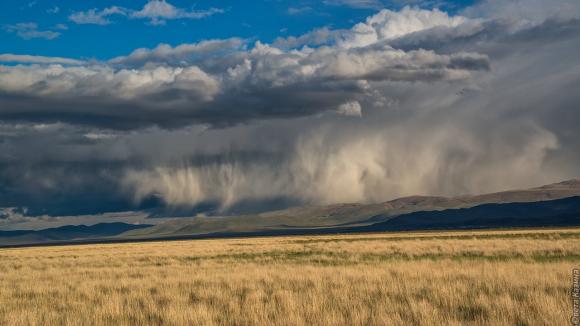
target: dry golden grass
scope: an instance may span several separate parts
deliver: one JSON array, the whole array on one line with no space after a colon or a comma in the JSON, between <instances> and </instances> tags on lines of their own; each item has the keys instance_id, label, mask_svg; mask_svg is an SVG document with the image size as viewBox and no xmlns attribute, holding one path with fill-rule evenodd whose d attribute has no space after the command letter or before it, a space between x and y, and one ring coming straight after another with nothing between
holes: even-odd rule
<instances>
[{"instance_id":1,"label":"dry golden grass","mask_svg":"<svg viewBox=\"0 0 580 326\"><path fill-rule=\"evenodd\" d=\"M337 325L567 325L571 316L570 289L572 268L580 266L580 229L560 230L455 232L286 237L90 245L0 250L0 325Z\"/></svg>"}]
</instances>

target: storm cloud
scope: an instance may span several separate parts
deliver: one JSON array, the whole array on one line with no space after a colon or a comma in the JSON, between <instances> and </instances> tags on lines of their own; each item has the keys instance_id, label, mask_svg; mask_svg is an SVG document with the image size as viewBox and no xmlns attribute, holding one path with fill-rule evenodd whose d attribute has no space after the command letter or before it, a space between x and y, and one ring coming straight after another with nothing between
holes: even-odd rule
<instances>
[{"instance_id":1,"label":"storm cloud","mask_svg":"<svg viewBox=\"0 0 580 326\"><path fill-rule=\"evenodd\" d=\"M367 92L374 87L370 84L389 81L404 82L450 82L469 79L473 71L489 70L487 55L465 52L442 55L423 49L406 51L395 49L385 43L352 48L332 47L286 51L257 42L251 50L227 55L222 59L232 65L217 68L206 62L181 66L157 63L162 52L173 62L173 58L183 52L193 55L205 46L197 45L188 51L180 48L157 49L135 53L126 58L116 58L115 63L131 62L142 53L141 57L150 59L144 67L130 69L112 67L104 64L85 66L39 65L2 67L0 71L0 116L3 120L28 121L54 121L92 125L112 129L131 129L155 126L171 128L194 124L231 125L252 120L310 115L334 109L345 101L367 96Z\"/></svg>"},{"instance_id":2,"label":"storm cloud","mask_svg":"<svg viewBox=\"0 0 580 326\"><path fill-rule=\"evenodd\" d=\"M572 1L546 2L529 0L531 10L525 15L506 16L510 3L487 0L454 16L435 9L404 8L400 11L383 10L349 29L317 31L268 44L235 38L136 50L126 56L98 62L21 58L20 64L0 66L0 200L13 217L17 207L35 207L27 215L94 214L110 211L145 209L159 205L184 209L204 207L216 214L236 213L249 202L259 211L288 205L348 202L378 202L409 194L459 195L538 185L580 176L580 93L580 59L580 5ZM85 211L73 202L91 202Z\"/></svg>"}]
</instances>

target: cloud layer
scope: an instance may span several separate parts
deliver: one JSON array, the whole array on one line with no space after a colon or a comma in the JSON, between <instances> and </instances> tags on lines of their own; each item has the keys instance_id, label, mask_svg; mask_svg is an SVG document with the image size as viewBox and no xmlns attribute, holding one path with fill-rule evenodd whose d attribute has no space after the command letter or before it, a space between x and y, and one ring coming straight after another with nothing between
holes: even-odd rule
<instances>
[{"instance_id":1,"label":"cloud layer","mask_svg":"<svg viewBox=\"0 0 580 326\"><path fill-rule=\"evenodd\" d=\"M250 207L260 210L294 204L322 204L342 202L376 202L413 194L454 195L532 186L580 175L580 114L576 103L580 103L580 62L574 54L580 50L580 5L570 1L545 2L528 0L530 11L523 16L506 16L513 5L497 1L485 1L454 16L435 9L404 8L399 11L383 10L346 30L321 29L268 44L236 38L172 46L163 44L151 49L140 49L105 62L85 62L72 59L0 54L0 61L14 64L0 66L0 200L13 217L22 213L12 207L29 207L28 215L87 214L149 208L161 205L182 209L208 209L216 213L239 212ZM141 14L152 23L192 12L168 10L162 15Z\"/></svg>"},{"instance_id":2,"label":"cloud layer","mask_svg":"<svg viewBox=\"0 0 580 326\"><path fill-rule=\"evenodd\" d=\"M31 22L26 23L21 23L10 25L4 25L3 28L6 31L10 33L14 33L21 38L26 40L40 38L40 39L51 40L59 37L61 34L60 32L49 30L43 30L39 29L38 24Z\"/></svg>"},{"instance_id":3,"label":"cloud layer","mask_svg":"<svg viewBox=\"0 0 580 326\"><path fill-rule=\"evenodd\" d=\"M371 99L384 82L453 82L470 80L472 73L491 69L487 54L466 51L444 54L418 48L406 51L392 47L388 40L437 26L455 26L466 19L451 18L437 10L430 11L406 8L399 13L384 10L346 32L336 44L285 50L258 41L249 46L241 39L213 40L173 47L163 44L153 49L138 49L127 56L114 58L107 63L97 63L78 66L53 65L49 66L22 66L4 67L0 73L0 91L11 95L0 99L7 109L0 110L0 119L23 121L36 119L84 124L114 129L133 129L157 125L166 128L170 128L194 124L206 124L220 127L261 119L295 117L336 110L339 105L362 98ZM362 29L374 31L363 34Z\"/></svg>"},{"instance_id":4,"label":"cloud layer","mask_svg":"<svg viewBox=\"0 0 580 326\"><path fill-rule=\"evenodd\" d=\"M116 16L122 16L134 19L147 19L151 25L164 25L167 20L186 19L200 19L224 12L224 9L212 8L205 10L188 10L176 7L165 0L150 0L139 10L134 10L118 6L114 6L102 9L93 8L86 11L75 12L69 16L69 19L76 24L108 25L112 23L111 17Z\"/></svg>"}]
</instances>

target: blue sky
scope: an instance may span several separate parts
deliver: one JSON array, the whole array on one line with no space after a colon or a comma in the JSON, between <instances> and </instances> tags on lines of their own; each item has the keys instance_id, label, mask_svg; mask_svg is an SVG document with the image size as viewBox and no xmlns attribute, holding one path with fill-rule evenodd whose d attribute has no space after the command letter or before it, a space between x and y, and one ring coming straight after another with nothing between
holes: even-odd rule
<instances>
[{"instance_id":1,"label":"blue sky","mask_svg":"<svg viewBox=\"0 0 580 326\"><path fill-rule=\"evenodd\" d=\"M150 48L162 43L174 45L198 42L202 40L235 37L271 42L278 37L303 34L313 29L326 26L333 29L350 27L383 8L396 10L409 4L427 8L438 7L450 13L456 12L474 1L470 0L448 1L409 1L347 0L301 1L265 0L257 1L237 1L233 0L213 1L171 0L167 3L184 12L202 12L214 9L213 14L200 18L181 18L165 20L163 25L154 25L150 19L129 18L130 14L116 14L102 17L107 21L107 25L91 24L79 24L71 19L73 15L95 9L95 13L114 7L129 11L137 12L147 4L147 0L89 0L85 1L67 0L56 1L38 0L0 1L0 53L23 54L91 59L106 59L129 53L136 48L146 47Z\"/></svg>"}]
</instances>

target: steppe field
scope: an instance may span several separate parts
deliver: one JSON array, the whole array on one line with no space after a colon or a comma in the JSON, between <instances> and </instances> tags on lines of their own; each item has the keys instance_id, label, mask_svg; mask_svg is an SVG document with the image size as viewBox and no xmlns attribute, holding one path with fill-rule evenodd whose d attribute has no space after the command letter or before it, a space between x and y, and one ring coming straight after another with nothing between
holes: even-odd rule
<instances>
[{"instance_id":1,"label":"steppe field","mask_svg":"<svg viewBox=\"0 0 580 326\"><path fill-rule=\"evenodd\" d=\"M474 231L276 237L64 246L9 249L0 249L0 325L569 325L572 313L571 292L573 268L580 267L580 229L550 230Z\"/></svg>"}]
</instances>

